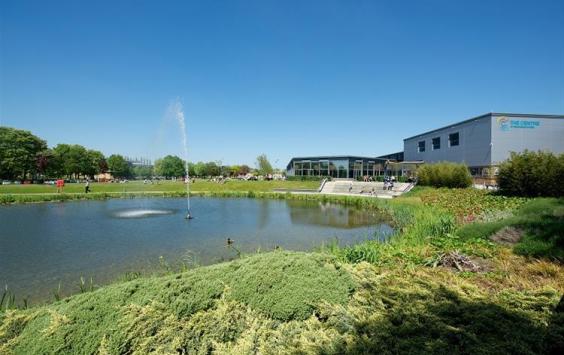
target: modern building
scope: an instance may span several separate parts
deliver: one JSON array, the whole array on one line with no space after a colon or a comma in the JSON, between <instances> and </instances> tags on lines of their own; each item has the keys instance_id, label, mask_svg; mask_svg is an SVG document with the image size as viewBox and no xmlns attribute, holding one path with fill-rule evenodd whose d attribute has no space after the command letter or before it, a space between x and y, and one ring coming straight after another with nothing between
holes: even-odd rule
<instances>
[{"instance_id":1,"label":"modern building","mask_svg":"<svg viewBox=\"0 0 564 355\"><path fill-rule=\"evenodd\" d=\"M292 158L287 167L287 176L329 176L335 178L356 178L368 175L372 176L377 175L384 175L386 159L371 157L347 156L318 156L316 157L300 157Z\"/></svg>"},{"instance_id":2,"label":"modern building","mask_svg":"<svg viewBox=\"0 0 564 355\"><path fill-rule=\"evenodd\" d=\"M564 115L517 114L505 113L489 113L404 139L404 151L376 157L342 156L328 156L292 158L287 167L287 176L330 176L334 178L343 178L354 179L364 176L380 176L386 174L401 176L411 176L419 164L446 161L465 163L473 176L491 178L496 175L496 167L510 156L511 152L546 150L557 154L564 153Z\"/></svg>"},{"instance_id":3,"label":"modern building","mask_svg":"<svg viewBox=\"0 0 564 355\"><path fill-rule=\"evenodd\" d=\"M492 176L496 174L496 167L510 156L510 152L514 152L546 150L557 154L564 153L564 115L556 115L522 114L500 113L489 113L480 116L404 139L404 158L408 161L421 161L428 163L443 161L459 162L468 165L473 176Z\"/></svg>"}]
</instances>

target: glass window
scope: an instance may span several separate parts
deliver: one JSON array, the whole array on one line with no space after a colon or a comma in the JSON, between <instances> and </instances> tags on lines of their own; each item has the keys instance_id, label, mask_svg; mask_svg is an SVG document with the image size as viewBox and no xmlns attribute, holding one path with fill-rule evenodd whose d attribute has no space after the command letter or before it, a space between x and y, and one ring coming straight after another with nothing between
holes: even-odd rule
<instances>
[{"instance_id":1,"label":"glass window","mask_svg":"<svg viewBox=\"0 0 564 355\"><path fill-rule=\"evenodd\" d=\"M458 146L459 144L459 132L454 133L450 134L449 135L449 146Z\"/></svg>"},{"instance_id":2,"label":"glass window","mask_svg":"<svg viewBox=\"0 0 564 355\"><path fill-rule=\"evenodd\" d=\"M440 137L437 137L432 139L432 146L433 150L437 150L440 149L441 142L440 141Z\"/></svg>"},{"instance_id":3,"label":"glass window","mask_svg":"<svg viewBox=\"0 0 564 355\"><path fill-rule=\"evenodd\" d=\"M425 152L425 141L419 141L418 144L418 152Z\"/></svg>"},{"instance_id":4,"label":"glass window","mask_svg":"<svg viewBox=\"0 0 564 355\"><path fill-rule=\"evenodd\" d=\"M325 176L329 175L328 168L329 166L328 161L320 161L320 175Z\"/></svg>"}]
</instances>

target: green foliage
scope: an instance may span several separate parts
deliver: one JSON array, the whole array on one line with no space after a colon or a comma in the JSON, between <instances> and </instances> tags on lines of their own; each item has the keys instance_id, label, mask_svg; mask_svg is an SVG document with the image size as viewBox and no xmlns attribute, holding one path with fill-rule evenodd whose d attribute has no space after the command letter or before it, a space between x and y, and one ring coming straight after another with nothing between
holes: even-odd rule
<instances>
[{"instance_id":1,"label":"green foliage","mask_svg":"<svg viewBox=\"0 0 564 355\"><path fill-rule=\"evenodd\" d=\"M155 174L159 176L163 176L168 178L173 177L181 177L186 175L185 162L177 156L166 155L164 158L155 160L154 170Z\"/></svg>"},{"instance_id":2,"label":"green foliage","mask_svg":"<svg viewBox=\"0 0 564 355\"><path fill-rule=\"evenodd\" d=\"M0 352L11 350L21 353L38 353L71 352L94 353L105 346L112 352L129 352L143 346L141 342L175 323L174 330L179 332L181 323L186 325L185 331L193 335L176 346L193 347L200 337L216 332L219 326L225 332L233 333L227 339L240 335L244 325L234 319L227 321L226 317L235 316L245 309L237 306L238 312L225 314L226 301L251 307L255 318L267 318L280 321L301 320L308 318L325 303L339 305L346 304L355 285L349 273L343 269L330 257L324 255L286 252L275 252L257 255L225 264L221 264L163 277L138 279L74 296L49 306L35 309L28 313L10 313L0 324L0 337L5 345L0 345ZM196 320L207 326L191 330L191 323Z\"/></svg>"},{"instance_id":3,"label":"green foliage","mask_svg":"<svg viewBox=\"0 0 564 355\"><path fill-rule=\"evenodd\" d=\"M500 192L506 195L530 197L542 196L551 197L559 197L564 196L564 154L556 155L550 152L537 151L539 152L525 151L521 153L512 152L510 158L500 165L498 181Z\"/></svg>"},{"instance_id":4,"label":"green foliage","mask_svg":"<svg viewBox=\"0 0 564 355\"><path fill-rule=\"evenodd\" d=\"M140 179L148 179L152 178L153 174L153 167L151 166L134 166L131 170L133 177Z\"/></svg>"},{"instance_id":5,"label":"green foliage","mask_svg":"<svg viewBox=\"0 0 564 355\"><path fill-rule=\"evenodd\" d=\"M502 196L485 191L471 188L463 189L449 189L443 188L439 189L417 188L412 195L420 197L425 205L438 207L453 214L461 219L473 220L483 214L498 211L514 210L524 204L527 200L523 198Z\"/></svg>"},{"instance_id":6,"label":"green foliage","mask_svg":"<svg viewBox=\"0 0 564 355\"><path fill-rule=\"evenodd\" d=\"M564 261L564 199L536 199L527 203L520 209L515 212L513 217L497 221L486 223L474 223L463 226L458 232L458 235L465 240L480 238L485 239L505 227L516 227L523 230L524 234L523 238L515 245L514 250L517 253L523 255L553 259Z\"/></svg>"},{"instance_id":7,"label":"green foliage","mask_svg":"<svg viewBox=\"0 0 564 355\"><path fill-rule=\"evenodd\" d=\"M272 174L273 170L272 166L267 157L265 154L262 154L257 157L256 161L257 171L259 175L265 175Z\"/></svg>"},{"instance_id":8,"label":"green foliage","mask_svg":"<svg viewBox=\"0 0 564 355\"><path fill-rule=\"evenodd\" d=\"M12 180L16 178L26 179L28 175L37 172L37 163L38 155L43 151L47 149L47 145L45 141L33 135L31 132L7 127L0 127L0 179L8 179Z\"/></svg>"},{"instance_id":9,"label":"green foliage","mask_svg":"<svg viewBox=\"0 0 564 355\"><path fill-rule=\"evenodd\" d=\"M441 163L425 164L417 169L417 175L419 184L426 186L440 187L459 188L465 188L472 185L472 178L466 165L457 163L447 162L439 162Z\"/></svg>"},{"instance_id":10,"label":"green foliage","mask_svg":"<svg viewBox=\"0 0 564 355\"><path fill-rule=\"evenodd\" d=\"M107 162L109 170L114 177L121 178L125 178L131 176L131 168L129 164L122 155L114 154L109 157Z\"/></svg>"}]
</instances>

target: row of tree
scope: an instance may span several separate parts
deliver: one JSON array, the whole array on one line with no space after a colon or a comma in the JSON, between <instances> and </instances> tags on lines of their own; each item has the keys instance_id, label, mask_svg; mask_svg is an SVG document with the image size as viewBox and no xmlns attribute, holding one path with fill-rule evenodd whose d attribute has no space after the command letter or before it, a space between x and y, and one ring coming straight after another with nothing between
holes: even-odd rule
<instances>
[{"instance_id":1,"label":"row of tree","mask_svg":"<svg viewBox=\"0 0 564 355\"><path fill-rule=\"evenodd\" d=\"M0 127L0 179L14 180L19 179L52 178L70 178L93 177L98 174L109 172L116 178L150 178L154 176L171 177L181 177L186 175L186 166L185 161L178 157L169 155L161 159L157 159L154 166L133 166L122 156L117 154L111 155L107 158L99 151L88 149L80 145L59 144L52 148L47 147L47 142L28 131L5 127ZM238 165L226 166L216 162L198 162L188 164L188 171L191 176L203 177L210 176L236 176L249 174L253 171L248 165ZM273 169L265 154L257 156L257 168L254 172L263 175L273 174Z\"/></svg>"}]
</instances>

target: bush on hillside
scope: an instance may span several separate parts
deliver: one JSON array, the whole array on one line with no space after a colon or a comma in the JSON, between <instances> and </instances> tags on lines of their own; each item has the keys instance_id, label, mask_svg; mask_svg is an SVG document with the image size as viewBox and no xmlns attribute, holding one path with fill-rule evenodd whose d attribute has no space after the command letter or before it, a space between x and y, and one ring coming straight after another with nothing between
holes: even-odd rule
<instances>
[{"instance_id":1,"label":"bush on hillside","mask_svg":"<svg viewBox=\"0 0 564 355\"><path fill-rule=\"evenodd\" d=\"M531 197L543 196L550 197L560 197L564 195L564 154L556 155L550 152L542 152L544 151L533 152L525 150L523 153L516 153L512 152L510 158L501 165L499 171L498 182L501 193L505 195Z\"/></svg>"},{"instance_id":2,"label":"bush on hillside","mask_svg":"<svg viewBox=\"0 0 564 355\"><path fill-rule=\"evenodd\" d=\"M441 163L427 164L420 167L417 172L419 184L427 186L455 188L465 188L471 186L472 182L472 178L466 165L457 163L445 162L439 162Z\"/></svg>"}]
</instances>

